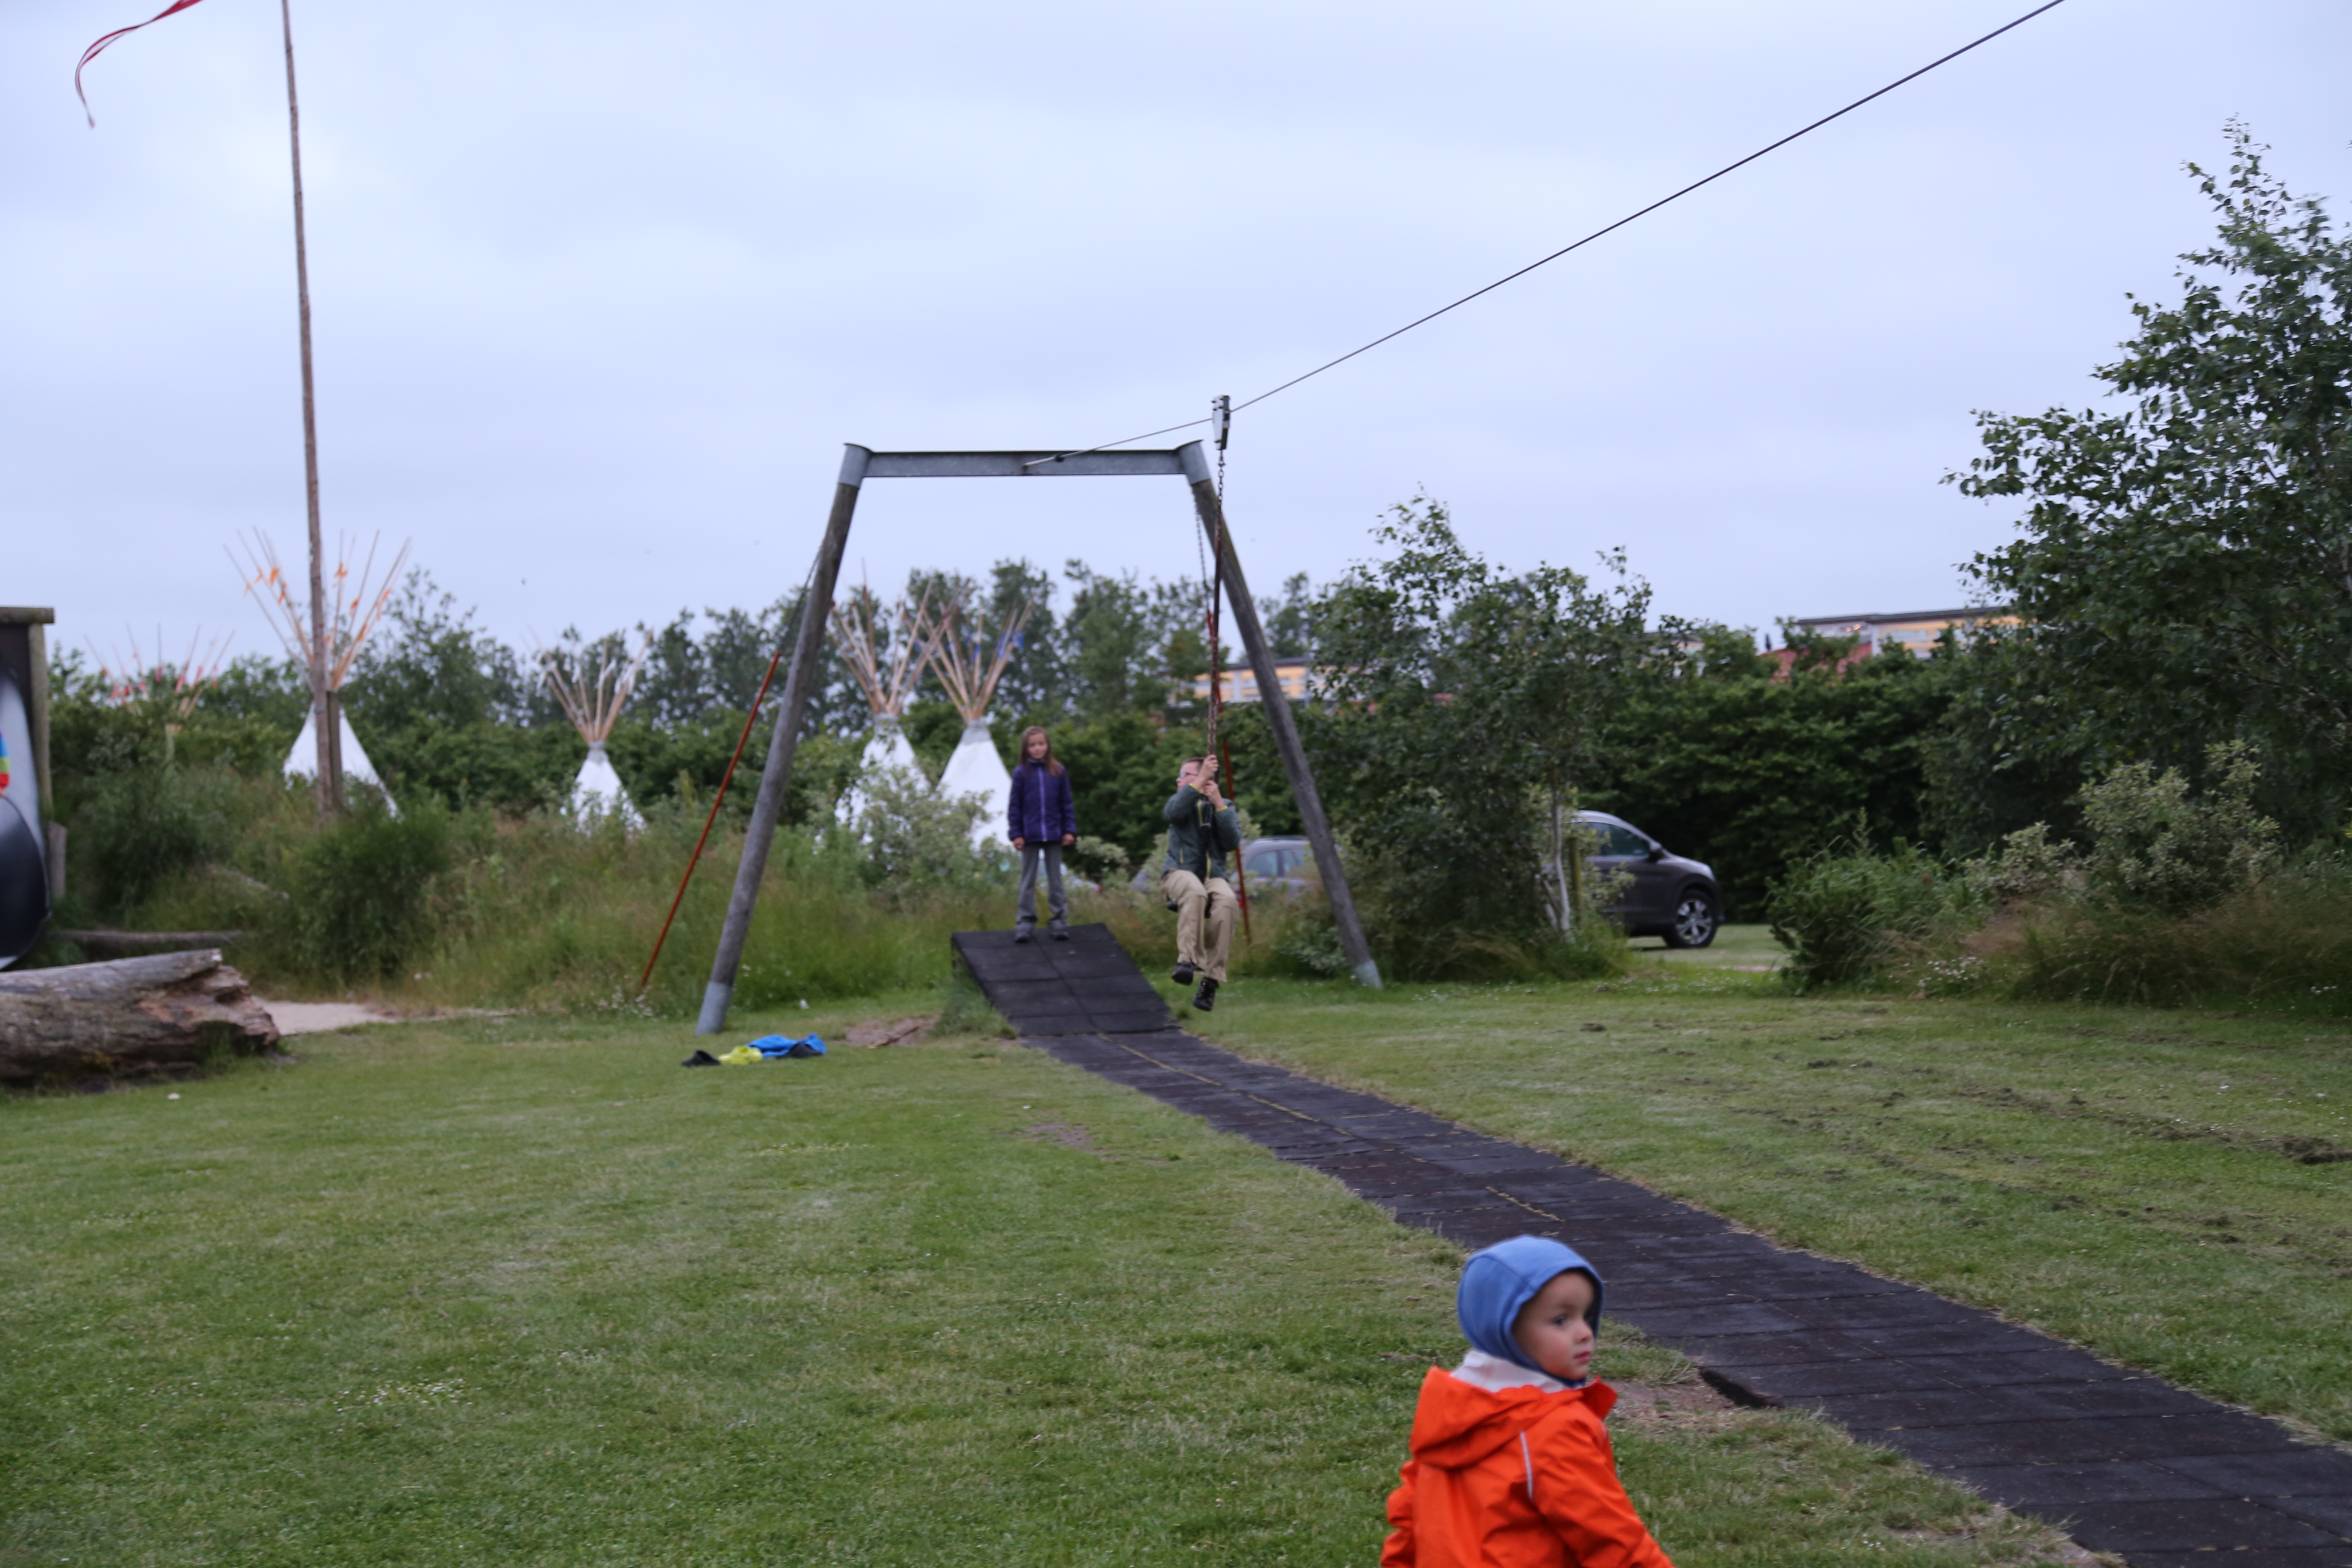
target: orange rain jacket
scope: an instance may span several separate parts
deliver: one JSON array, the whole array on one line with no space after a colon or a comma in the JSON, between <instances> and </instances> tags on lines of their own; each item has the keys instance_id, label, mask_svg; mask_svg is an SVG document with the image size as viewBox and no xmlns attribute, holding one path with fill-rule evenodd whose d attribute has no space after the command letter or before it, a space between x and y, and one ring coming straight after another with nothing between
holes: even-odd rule
<instances>
[{"instance_id":1,"label":"orange rain jacket","mask_svg":"<svg viewBox=\"0 0 2352 1568\"><path fill-rule=\"evenodd\" d=\"M1400 1485L1387 1501L1387 1517L1393 1528L1381 1556L1382 1568L1672 1568L1671 1561L1645 1530L1618 1479L1603 1419L1617 1399L1613 1390L1596 1381L1570 1389L1552 1380L1497 1388L1433 1367L1424 1377ZM1474 1351L1459 1373L1477 1378L1477 1362L1502 1373L1502 1363Z\"/></svg>"}]
</instances>

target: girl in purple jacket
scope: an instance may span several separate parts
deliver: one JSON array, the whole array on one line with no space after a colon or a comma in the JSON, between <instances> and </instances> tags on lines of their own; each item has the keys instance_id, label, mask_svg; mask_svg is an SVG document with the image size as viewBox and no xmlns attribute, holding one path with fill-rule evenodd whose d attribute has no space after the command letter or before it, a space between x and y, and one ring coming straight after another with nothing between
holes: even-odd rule
<instances>
[{"instance_id":1,"label":"girl in purple jacket","mask_svg":"<svg viewBox=\"0 0 2352 1568\"><path fill-rule=\"evenodd\" d=\"M1075 842L1076 826L1073 795L1066 769L1053 757L1048 732L1042 727L1032 726L1023 733L1023 758L1012 773L1008 812L1009 838L1022 856L1014 942L1029 942L1036 921L1035 895L1041 857L1047 872L1050 935L1054 941L1067 941L1067 906L1063 879L1062 850Z\"/></svg>"}]
</instances>

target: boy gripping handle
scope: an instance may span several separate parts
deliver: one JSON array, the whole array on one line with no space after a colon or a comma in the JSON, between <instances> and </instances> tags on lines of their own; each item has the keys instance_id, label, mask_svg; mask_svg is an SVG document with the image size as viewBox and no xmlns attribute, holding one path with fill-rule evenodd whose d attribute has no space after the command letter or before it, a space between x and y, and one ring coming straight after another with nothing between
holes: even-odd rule
<instances>
[{"instance_id":1,"label":"boy gripping handle","mask_svg":"<svg viewBox=\"0 0 2352 1568\"><path fill-rule=\"evenodd\" d=\"M1410 1439L1411 1458L1386 1506L1392 1530L1382 1554L1382 1568L1672 1568L1671 1562L1644 1528L1618 1479L1603 1418L1616 1401L1613 1390L1587 1377L1604 1294L1598 1271L1576 1252L1550 1238L1523 1235L1476 1253L1465 1264L1457 1296L1457 1319L1472 1348L1452 1373L1432 1367L1423 1380Z\"/></svg>"}]
</instances>

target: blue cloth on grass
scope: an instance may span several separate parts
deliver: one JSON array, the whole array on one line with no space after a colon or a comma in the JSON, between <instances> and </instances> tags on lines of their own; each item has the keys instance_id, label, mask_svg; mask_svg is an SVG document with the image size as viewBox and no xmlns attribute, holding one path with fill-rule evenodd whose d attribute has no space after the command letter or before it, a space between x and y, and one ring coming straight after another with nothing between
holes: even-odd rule
<instances>
[{"instance_id":1,"label":"blue cloth on grass","mask_svg":"<svg viewBox=\"0 0 2352 1568\"><path fill-rule=\"evenodd\" d=\"M827 1055L824 1043L819 1036L812 1035L802 1038L775 1036L764 1037L747 1043L769 1059Z\"/></svg>"}]
</instances>

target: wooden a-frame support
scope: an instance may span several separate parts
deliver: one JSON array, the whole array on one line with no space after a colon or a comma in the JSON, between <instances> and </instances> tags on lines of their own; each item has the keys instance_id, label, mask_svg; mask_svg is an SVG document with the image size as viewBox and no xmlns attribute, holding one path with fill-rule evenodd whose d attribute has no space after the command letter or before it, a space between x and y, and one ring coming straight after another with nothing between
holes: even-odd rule
<instances>
[{"instance_id":1,"label":"wooden a-frame support","mask_svg":"<svg viewBox=\"0 0 2352 1568\"><path fill-rule=\"evenodd\" d=\"M1178 476L1188 481L1205 535L1223 543L1224 590L1337 923L1342 947L1359 982L1377 989L1381 983L1350 893L1339 855L1233 542L1202 444L1193 442L1173 449L1086 452L879 452L847 444L832 507L802 612L786 684L776 711L769 753L697 1026L698 1036L724 1029L759 889L780 816L801 726L818 673L835 587L858 495L866 479L887 478Z\"/></svg>"}]
</instances>

